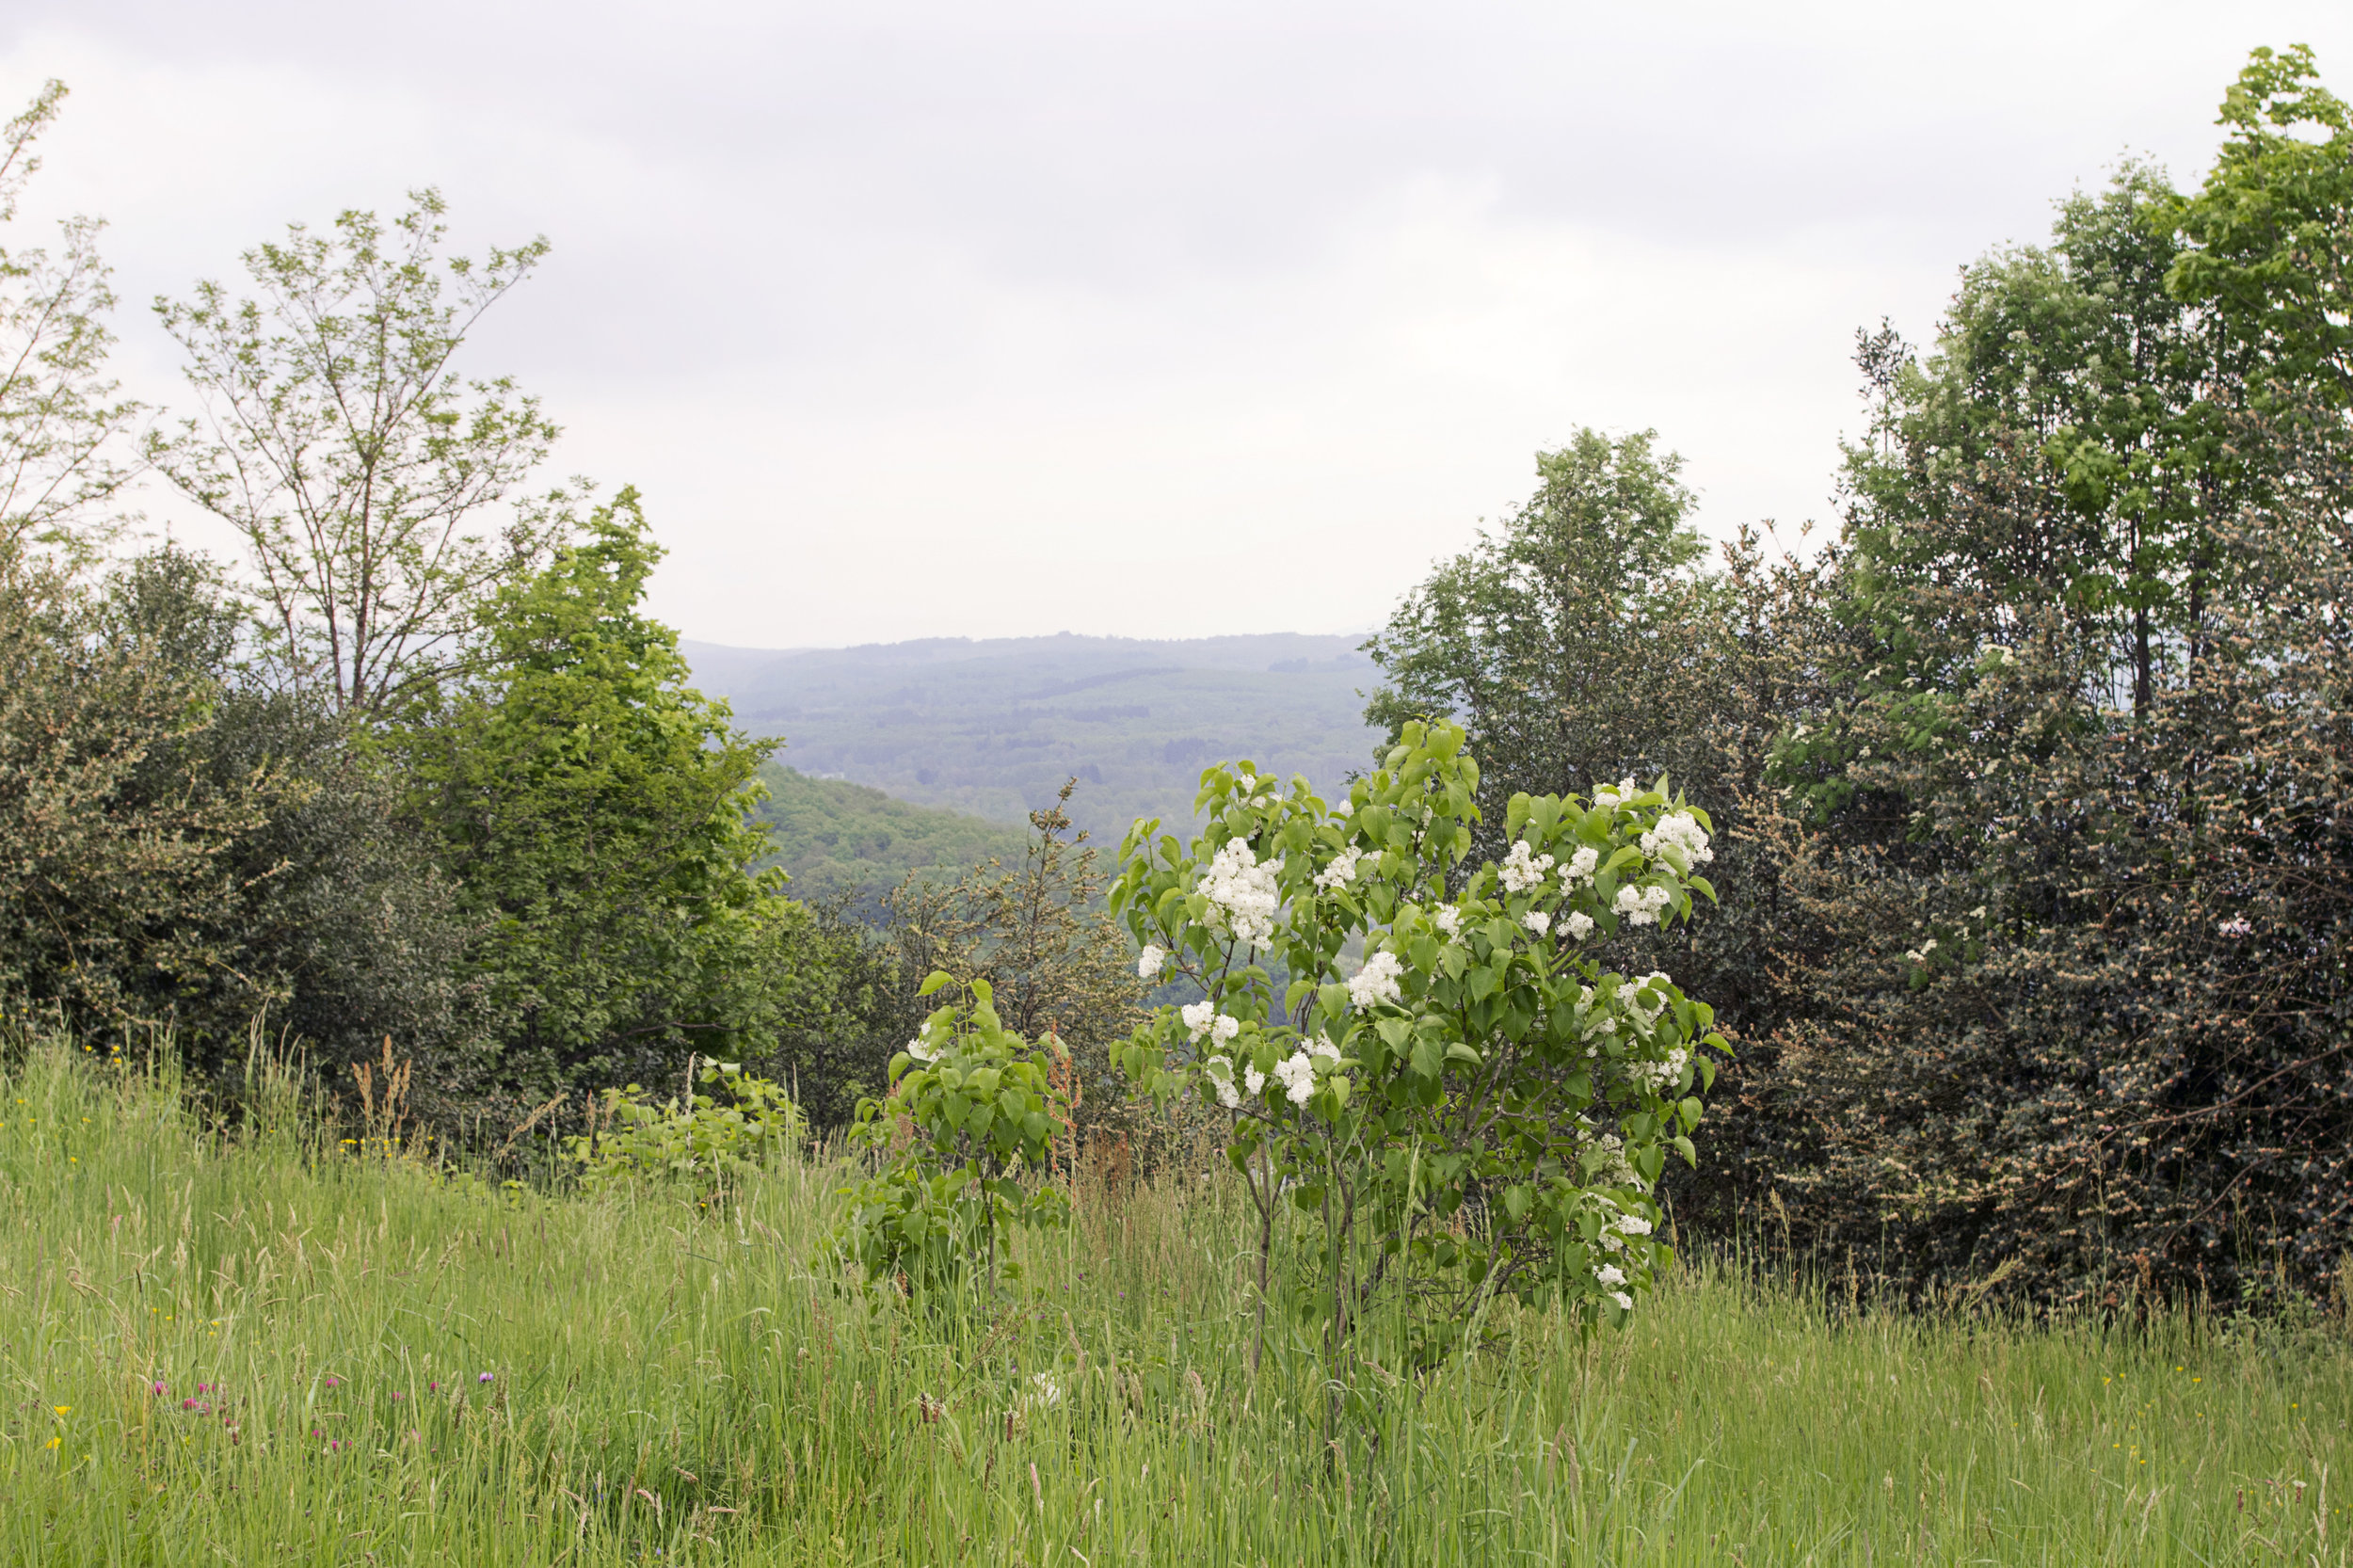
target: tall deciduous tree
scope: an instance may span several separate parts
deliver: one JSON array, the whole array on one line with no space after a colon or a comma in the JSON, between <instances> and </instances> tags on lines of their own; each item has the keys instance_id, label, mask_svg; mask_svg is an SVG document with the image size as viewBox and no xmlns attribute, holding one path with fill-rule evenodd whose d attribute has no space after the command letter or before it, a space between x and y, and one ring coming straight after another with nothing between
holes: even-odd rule
<instances>
[{"instance_id":1,"label":"tall deciduous tree","mask_svg":"<svg viewBox=\"0 0 2353 1568\"><path fill-rule=\"evenodd\" d=\"M1679 482L1680 458L1655 451L1651 431L1613 439L1588 428L1561 450L1538 456L1539 487L1528 503L1412 591L1368 648L1387 680L1368 705L1367 719L1394 740L1416 718L1445 717L1463 723L1483 765L1482 803L1491 838L1511 792L1577 792L1632 773L1651 777L1675 762L1675 723L1655 704L1657 678L1695 658L1706 617L1697 614L1709 591L1693 570L1705 548L1689 522L1695 497Z\"/></svg>"},{"instance_id":2,"label":"tall deciduous tree","mask_svg":"<svg viewBox=\"0 0 2353 1568\"><path fill-rule=\"evenodd\" d=\"M826 982L812 964L809 912L781 895L782 872L755 872L767 839L747 818L755 771L777 743L754 741L730 727L728 708L688 688L675 632L641 614L640 597L659 554L632 489L590 516L579 539L540 570L502 586L486 606L472 653L479 676L447 690L402 736L417 788L416 808L440 831L477 934L466 967L485 1003L509 1080L538 1087L651 1076L689 1051L760 1056L824 1000Z\"/></svg>"},{"instance_id":3,"label":"tall deciduous tree","mask_svg":"<svg viewBox=\"0 0 2353 1568\"><path fill-rule=\"evenodd\" d=\"M1860 357L1877 402L1872 438L1849 451L1851 536L1859 547L1850 600L1897 657L1886 676L1933 683L1954 673L1934 664L1948 641L1971 658L1983 627L1954 628L1950 638L1908 619L1916 588L2037 604L2057 610L2085 644L2097 696L2147 712L2160 663L2185 649L2206 564L2197 544L2233 496L2220 487L2226 449L2211 402L2214 347L2195 316L2166 287L2181 248L2173 224L2179 200L2158 169L2128 164L2099 196L2079 194L2063 203L2048 247L2003 248L1970 265L1925 361L1885 333L1867 339ZM1991 486L2004 489L2001 505L1977 504Z\"/></svg>"},{"instance_id":4,"label":"tall deciduous tree","mask_svg":"<svg viewBox=\"0 0 2353 1568\"><path fill-rule=\"evenodd\" d=\"M62 225L62 245L55 255L41 248L0 248L0 559L30 544L45 546L81 562L89 559L105 531L96 513L131 478L136 468L125 447L142 414L137 404L119 397L104 365L112 339L103 321L114 303L106 267L97 250L100 222L77 217ZM40 134L55 120L68 89L51 80L23 113L0 127L0 224L13 222L24 185L40 168L31 149Z\"/></svg>"},{"instance_id":5,"label":"tall deciduous tree","mask_svg":"<svg viewBox=\"0 0 2353 1568\"><path fill-rule=\"evenodd\" d=\"M464 339L485 312L527 277L548 249L544 239L474 258L443 255L443 200L428 188L388 227L371 212L344 211L326 235L295 224L282 243L260 245L242 259L257 296L238 299L217 282L201 282L189 301L156 300L158 318L187 353L185 372L203 410L161 455L162 469L198 504L233 527L246 542L274 645L294 680L315 688L341 712L376 713L411 696L456 666L473 606L500 584L540 560L561 530L566 497L520 493L558 432L510 378L468 378L456 364Z\"/></svg>"},{"instance_id":6,"label":"tall deciduous tree","mask_svg":"<svg viewBox=\"0 0 2353 1568\"><path fill-rule=\"evenodd\" d=\"M2001 252L1971 269L1925 364L1869 340L1863 360L1883 400L1877 443L1859 457L1849 530L1822 574L1839 636L1813 640L1820 686L1790 720L1763 788L1743 802L1751 838L1779 869L1769 952L1735 1165L1822 1249L1870 1258L1905 1282L2003 1279L2050 1299L2121 1304L2132 1292L2318 1288L2348 1244L2345 936L2353 889L2345 831L2347 486L2339 285L2353 248L2353 141L2303 52L2258 53L2223 105L2232 140L2195 197L2131 169L2104 197L2067 203L2048 250Z\"/></svg>"},{"instance_id":7,"label":"tall deciduous tree","mask_svg":"<svg viewBox=\"0 0 2353 1568\"><path fill-rule=\"evenodd\" d=\"M2168 282L2179 298L2210 313L2249 403L2260 410L2280 414L2316 405L2340 413L2353 404L2353 110L2319 82L2317 64L2308 45L2257 50L2226 96L2217 120L2229 133L2216 166L2197 196L2182 204L2178 220L2184 248L2172 264Z\"/></svg>"}]
</instances>

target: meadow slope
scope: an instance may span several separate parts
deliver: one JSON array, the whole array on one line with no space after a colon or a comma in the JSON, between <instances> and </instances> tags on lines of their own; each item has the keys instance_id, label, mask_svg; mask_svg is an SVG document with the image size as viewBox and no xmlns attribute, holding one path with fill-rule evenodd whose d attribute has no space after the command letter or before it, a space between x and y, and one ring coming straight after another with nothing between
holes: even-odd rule
<instances>
[{"instance_id":1,"label":"meadow slope","mask_svg":"<svg viewBox=\"0 0 2353 1568\"><path fill-rule=\"evenodd\" d=\"M197 1126L168 1081L37 1045L0 1083L0 1284L8 1405L0 1425L0 1560L33 1563L2342 1563L2353 1359L2332 1325L2255 1332L2158 1315L2145 1331L1840 1311L1834 1298L1750 1283L1719 1264L1692 1264L1623 1332L1585 1343L1539 1315L1508 1324L1509 1345L1417 1384L1359 1378L1359 1415L1327 1446L1315 1363L1284 1333L1252 1373L1238 1195L1228 1176L1191 1169L1125 1194L1081 1184L1077 1228L1032 1248L1029 1292L982 1321L945 1320L842 1294L810 1267L839 1173L797 1160L717 1198L675 1189L552 1196L296 1135L284 1097L236 1139Z\"/></svg>"}]
</instances>

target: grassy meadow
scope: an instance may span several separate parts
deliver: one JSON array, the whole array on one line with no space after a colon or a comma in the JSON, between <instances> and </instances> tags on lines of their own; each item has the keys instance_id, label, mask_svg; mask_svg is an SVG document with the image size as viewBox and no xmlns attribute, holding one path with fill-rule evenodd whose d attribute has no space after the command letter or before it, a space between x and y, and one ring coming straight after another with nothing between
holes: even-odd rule
<instances>
[{"instance_id":1,"label":"grassy meadow","mask_svg":"<svg viewBox=\"0 0 2353 1568\"><path fill-rule=\"evenodd\" d=\"M1420 1384L1360 1388L1370 1415L1328 1448L1316 1363L1281 1340L1252 1374L1241 1195L1228 1178L1189 1173L1124 1195L1082 1189L1076 1227L1031 1247L1028 1291L988 1321L947 1323L839 1294L808 1266L839 1177L814 1163L759 1176L711 1208L674 1191L547 1196L303 1140L291 1109L233 1139L197 1124L169 1082L40 1044L4 1076L0 1142L0 1560L34 1563L2343 1563L2353 1358L2334 1326L2259 1331L2163 1318L2142 1330L1834 1311L1834 1303L1693 1261L1625 1333L1585 1343L1538 1317L1513 1323L1510 1344Z\"/></svg>"}]
</instances>

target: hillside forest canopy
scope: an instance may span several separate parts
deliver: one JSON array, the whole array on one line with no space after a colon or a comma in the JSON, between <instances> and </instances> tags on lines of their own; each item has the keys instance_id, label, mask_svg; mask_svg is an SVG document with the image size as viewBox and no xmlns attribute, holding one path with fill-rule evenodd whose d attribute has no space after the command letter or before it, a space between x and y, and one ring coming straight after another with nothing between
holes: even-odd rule
<instances>
[{"instance_id":1,"label":"hillside forest canopy","mask_svg":"<svg viewBox=\"0 0 2353 1568\"><path fill-rule=\"evenodd\" d=\"M1590 1152L1584 1090L1484 1124L1441 1086L1376 1099L1371 1063L1488 1063L1540 1018L1464 1034L1408 984L1398 1038L1341 1072L1314 1032L1384 1000L1382 960L1442 970L1463 910L1493 902L1495 984L1542 970L1546 1006L1675 1012L1713 1077L1682 1061L1689 1102L1650 1091L1629 1185L1689 1239L1754 1230L1903 1300L1957 1288L2039 1307L2329 1297L2353 1240L2353 830L2342 818L2353 761L2353 120L2300 47L2255 52L2221 101L2219 153L2193 184L2136 161L2057 200L2049 238L1977 257L1925 342L1865 326L1853 345L1867 424L1844 452L1835 529L1804 541L1762 519L1720 547L1700 536L1680 458L1657 433L1581 429L1538 458L1529 499L1412 587L1369 643L1239 638L1228 676L1173 678L1149 648L1032 687L945 656L892 735L860 734L905 675L849 652L731 668L645 614L660 498L547 472L562 432L535 394L473 358L475 324L548 262L546 241L455 253L439 194L284 232L153 311L182 356L185 390L168 408L126 397L108 369L116 301L92 220L24 244L15 207L66 93L53 83L0 134L0 1001L14 1040L59 1028L103 1050L162 1053L232 1117L259 1050L299 1049L319 1081L372 1115L395 1061L414 1134L520 1172L642 1084L670 1095L724 1062L729 1083L786 1085L798 1118L871 1131L894 1078L993 1197L953 1223L1027 1224L1016 1178L1064 1147L1026 1122L992 1153L905 1048L997 1052L1011 1085L1032 1042L1056 1042L1035 1093L1141 1162L1204 1129L1306 1183L1330 1150L1287 1106L1337 1127L1369 1102L1448 1128L1450 1200L1492 1231L1554 1223L1529 1270L1566 1269L1578 1215L1516 1177L1503 1140ZM140 534L128 505L136 483L162 484L243 541L224 559ZM823 776L862 746L917 801L1031 816L1027 833L923 809ZM1336 803L1446 824L1393 887L1371 872L1385 843ZM1616 855L1662 866L1675 843L1674 919L1625 920ZM1606 858L1554 906L1511 904L1540 850L1567 867L1582 843ZM1322 857L1313 888L1232 860L1231 835ZM1393 1130L1354 1122L1363 1202L1415 1204L1381 1185ZM954 714L985 688L995 761L963 767ZM1178 962L1206 929L1248 950L1224 968ZM1128 823L1208 826L1194 861ZM1561 965L1619 976L1581 1003ZM1215 914L1262 893L1277 925ZM750 715L697 687L689 650ZM1356 899L1323 938L1294 922ZM1176 923L1147 887L1211 911Z\"/></svg>"}]
</instances>

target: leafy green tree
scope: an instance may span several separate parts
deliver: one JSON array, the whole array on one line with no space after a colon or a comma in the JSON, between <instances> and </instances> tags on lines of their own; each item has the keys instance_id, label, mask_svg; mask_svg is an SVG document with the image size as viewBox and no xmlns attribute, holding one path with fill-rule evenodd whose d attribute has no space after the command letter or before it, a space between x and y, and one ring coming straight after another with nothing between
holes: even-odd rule
<instances>
[{"instance_id":1,"label":"leafy green tree","mask_svg":"<svg viewBox=\"0 0 2353 1568\"><path fill-rule=\"evenodd\" d=\"M1482 764L1484 821L1500 824L1504 801L1514 792L1564 792L1659 772L1682 762L1677 716L1657 706L1657 681L1698 657L1711 600L1696 568L1706 548L1689 521L1696 498L1679 482L1680 458L1654 451L1652 431L1611 439L1587 428L1561 450L1538 455L1539 488L1528 503L1409 594L1368 648L1386 679L1365 712L1394 745L1408 722L1445 717L1463 724Z\"/></svg>"},{"instance_id":2,"label":"leafy green tree","mask_svg":"<svg viewBox=\"0 0 2353 1568\"><path fill-rule=\"evenodd\" d=\"M1068 1115L1053 1082L1061 1053L1051 1034L1033 1042L1009 1026L995 1005L992 985L975 978L924 1019L916 1036L889 1059L889 1096L861 1100L853 1138L876 1157L878 1172L843 1192L849 1210L826 1241L825 1262L857 1265L866 1286L903 1288L934 1308L953 1304L960 1290L976 1287L979 1302L993 1294L1000 1266L1011 1278L1020 1278L1019 1259L1007 1255L1009 1232L1061 1225L1068 1217L1068 1192L1038 1177L1050 1160L1056 1129ZM952 981L943 970L925 977L918 993L927 1000Z\"/></svg>"},{"instance_id":3,"label":"leafy green tree","mask_svg":"<svg viewBox=\"0 0 2353 1568\"><path fill-rule=\"evenodd\" d=\"M293 680L316 689L336 712L382 713L456 668L478 600L541 559L567 522L565 493L518 497L526 477L545 457L558 431L510 378L467 378L456 365L465 337L488 309L525 279L548 250L544 239L475 258L441 256L444 202L429 188L387 228L372 212L344 211L325 236L295 224L284 242L248 250L243 263L259 297L240 299L208 280L185 302L156 300L158 319L187 354L185 373L203 412L157 455L161 468L191 499L235 529L248 548L272 648Z\"/></svg>"},{"instance_id":4,"label":"leafy green tree","mask_svg":"<svg viewBox=\"0 0 2353 1568\"><path fill-rule=\"evenodd\" d=\"M276 767L216 791L201 779L176 779L170 753L209 723L214 682L137 625L109 617L104 599L59 566L21 560L0 577L0 993L52 1010L75 1028L105 1030L168 1021L177 993L208 987L236 955L222 949L210 911L236 901L226 860L234 840L258 827L287 781Z\"/></svg>"},{"instance_id":5,"label":"leafy green tree","mask_svg":"<svg viewBox=\"0 0 2353 1568\"><path fill-rule=\"evenodd\" d=\"M114 303L106 267L97 251L98 221L77 217L63 225L61 251L0 248L0 570L26 545L44 545L85 562L94 554L106 531L96 513L136 472L123 448L142 415L137 404L120 398L104 366L112 337L102 319ZM22 189L40 166L30 148L60 109L67 88L51 80L24 111L0 127L0 225L13 221Z\"/></svg>"},{"instance_id":6,"label":"leafy green tree","mask_svg":"<svg viewBox=\"0 0 2353 1568\"><path fill-rule=\"evenodd\" d=\"M2203 593L2199 542L2227 497L2217 488L2227 447L2208 398L2214 363L2209 337L2166 284L2181 250L2173 221L2178 200L2159 170L2127 164L2100 197L2078 194L2062 205L2049 247L2001 249L1971 265L1924 363L1886 331L1865 340L1859 359L1877 396L1873 437L1848 453L1854 565L1848 574L1850 604L1886 645L1885 680L1933 683L1953 672L1937 662L1957 647L1964 663L1984 628L1919 626L1901 608L1915 584L2060 607L2092 653L2091 678L2144 713L2166 649L2180 650Z\"/></svg>"},{"instance_id":7,"label":"leafy green tree","mask_svg":"<svg viewBox=\"0 0 2353 1568\"><path fill-rule=\"evenodd\" d=\"M1479 856L1500 857L1511 798L1667 779L1714 810L1727 904L1721 920L1621 929L1610 958L1635 971L1665 968L1714 1001L1725 1032L1739 1039L1767 1000L1776 870L1753 855L1743 825L1786 718L1817 701L1824 600L1810 591L1811 571L1770 553L1767 538L1746 531L1724 551L1721 570L1707 570L1675 456L1659 453L1648 432L1614 440L1588 429L1563 450L1538 456L1539 487L1525 505L1413 590L1369 647L1387 680L1366 712L1395 742L1421 717L1463 723L1479 756L1480 819L1471 825Z\"/></svg>"},{"instance_id":8,"label":"leafy green tree","mask_svg":"<svg viewBox=\"0 0 2353 1568\"><path fill-rule=\"evenodd\" d=\"M748 818L755 772L777 743L754 741L729 727L728 708L688 688L675 632L643 615L639 601L660 551L649 536L635 490L628 488L591 515L579 538L541 569L501 587L483 610L472 661L483 674L442 690L401 733L420 813L442 837L464 910L478 926L465 965L509 1081L536 1087L656 1079L690 1050L728 1057L760 1056L826 1000L827 976L813 961L808 911L782 896L782 873L753 871L768 845Z\"/></svg>"},{"instance_id":9,"label":"leafy green tree","mask_svg":"<svg viewBox=\"0 0 2353 1568\"><path fill-rule=\"evenodd\" d=\"M398 790L380 766L349 744L344 724L300 694L264 689L243 678L235 658L244 612L204 559L169 546L122 562L95 582L54 563L0 575L0 840L10 847L0 872L0 991L98 1035L168 1029L185 1063L209 1073L240 1050L254 1021L296 1033L323 1066L368 1054L389 1034L424 1068L435 1100L463 1065L452 1060L458 932L447 887L416 838L398 825Z\"/></svg>"},{"instance_id":10,"label":"leafy green tree","mask_svg":"<svg viewBox=\"0 0 2353 1568\"><path fill-rule=\"evenodd\" d=\"M2181 248L2167 279L2176 297L2208 314L2235 384L2255 409L2302 416L2314 408L2340 415L2353 404L2353 264L2347 227L2353 223L2353 116L2343 100L2321 85L2313 51L2300 43L2280 52L2259 47L2225 97L2218 120L2230 134L2201 192L2179 205Z\"/></svg>"},{"instance_id":11,"label":"leafy green tree","mask_svg":"<svg viewBox=\"0 0 2353 1568\"><path fill-rule=\"evenodd\" d=\"M1140 1125L1114 1084L1110 1053L1139 1018L1143 989L1126 935L1102 905L1107 878L1083 830L1075 832L1068 808L1077 781L1070 780L1051 806L1031 812L1031 832L1013 864L995 855L947 882L915 871L881 897L867 921L855 920L846 894L819 902L820 925L834 949L827 965L841 978L845 1008L827 1029L792 1041L781 1067L794 1075L813 1116L822 1123L847 1122L860 1100L885 1082L887 1064L935 1010L922 987L931 974L943 972L987 984L1004 1027L1042 1045L1050 1034L1073 1100L1069 1136L1089 1141L1110 1135L1147 1141L1160 1129Z\"/></svg>"},{"instance_id":12,"label":"leafy green tree","mask_svg":"<svg viewBox=\"0 0 2353 1568\"><path fill-rule=\"evenodd\" d=\"M2227 1290L2255 1258L2312 1289L2345 1246L2342 946L2353 888L2342 827L2345 408L2332 305L2350 245L2343 112L2298 51L2257 54L2223 107L2232 140L2194 198L2128 168L2104 196L2065 204L2047 250L2000 252L1970 269L1929 359L1916 364L1884 335L1863 345L1883 416L1849 471L1856 487L1845 537L1820 568L1821 616L1785 623L1817 683L1789 708L1765 779L1741 801L1745 829L1781 893L1759 916L1773 966L1755 991L1736 1170L1823 1251L1871 1256L1908 1291L1942 1277L2112 1307L2135 1293Z\"/></svg>"}]
</instances>

